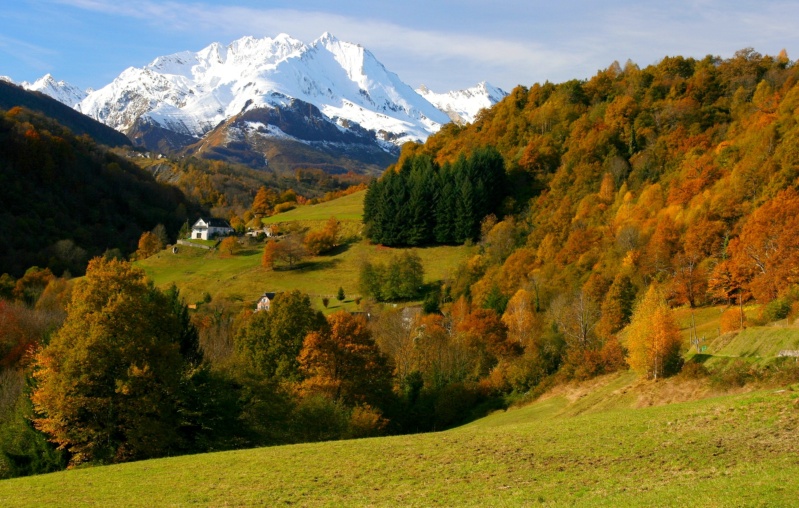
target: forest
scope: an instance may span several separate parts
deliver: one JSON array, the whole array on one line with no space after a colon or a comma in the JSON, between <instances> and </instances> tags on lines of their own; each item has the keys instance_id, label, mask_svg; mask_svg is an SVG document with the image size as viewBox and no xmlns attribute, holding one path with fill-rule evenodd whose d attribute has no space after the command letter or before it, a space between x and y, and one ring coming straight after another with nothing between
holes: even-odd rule
<instances>
[{"instance_id":1,"label":"forest","mask_svg":"<svg viewBox=\"0 0 799 508\"><path fill-rule=\"evenodd\" d=\"M554 385L630 368L647 380L674 375L715 376L700 364L684 362L685 344L673 309L722 305L721 333L799 315L799 191L799 68L783 53L770 57L745 48L729 59L668 57L648 67L614 63L589 79L521 86L467 126L448 125L423 144L405 144L398 162L368 188L364 213L368 237L375 243L399 246L473 242L476 251L437 287L422 288L427 294L397 293L406 278L418 289L418 262L406 255L407 273L366 262L361 272L363 292L373 300L425 299L417 313L375 305L372 318L341 312L324 316L298 290L277 296L269 312L232 312L221 305L190 315L176 288L158 289L134 266L109 256L91 260L86 277L73 285L41 268L3 281L0 402L0 473L9 477L75 466L222 449L445 429L515 401L532 399ZM249 214L269 213L284 197L264 188ZM799 379L796 365L784 364L776 374ZM97 360L86 364L87 351L96 352Z\"/></svg>"},{"instance_id":2,"label":"forest","mask_svg":"<svg viewBox=\"0 0 799 508\"><path fill-rule=\"evenodd\" d=\"M21 107L15 107L0 114L0 228L0 272L19 278L32 266L48 267L60 276L65 270L75 275L82 274L90 258L113 250L125 255L134 251L141 234L161 224L173 235L186 220L199 214L200 206L187 198L174 186L159 183L148 173L126 159L114 154L85 135L77 137L54 120Z\"/></svg>"}]
</instances>

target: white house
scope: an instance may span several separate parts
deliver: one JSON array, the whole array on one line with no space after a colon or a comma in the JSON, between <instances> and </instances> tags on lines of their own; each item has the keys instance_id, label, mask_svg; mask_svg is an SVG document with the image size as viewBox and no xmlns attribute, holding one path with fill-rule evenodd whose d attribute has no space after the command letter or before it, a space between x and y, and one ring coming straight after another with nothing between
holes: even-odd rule
<instances>
[{"instance_id":1,"label":"white house","mask_svg":"<svg viewBox=\"0 0 799 508\"><path fill-rule=\"evenodd\" d=\"M207 240L217 236L224 236L232 234L234 231L227 220L215 218L200 218L192 227L191 238Z\"/></svg>"},{"instance_id":2,"label":"white house","mask_svg":"<svg viewBox=\"0 0 799 508\"><path fill-rule=\"evenodd\" d=\"M260 311L262 310L269 311L272 301L275 297L276 293L273 292L271 293L268 292L263 294L263 295L259 300L256 307L256 311Z\"/></svg>"}]
</instances>

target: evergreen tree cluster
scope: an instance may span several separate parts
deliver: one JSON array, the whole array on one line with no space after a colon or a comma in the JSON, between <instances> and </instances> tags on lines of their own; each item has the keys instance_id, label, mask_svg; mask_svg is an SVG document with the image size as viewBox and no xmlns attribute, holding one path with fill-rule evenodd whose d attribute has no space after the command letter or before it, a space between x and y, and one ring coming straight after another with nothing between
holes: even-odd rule
<instances>
[{"instance_id":1,"label":"evergreen tree cluster","mask_svg":"<svg viewBox=\"0 0 799 508\"><path fill-rule=\"evenodd\" d=\"M480 232L480 223L485 216L497 212L505 196L506 176L503 158L494 147L477 148L468 158L463 154L453 163L446 163L441 167L429 155L421 154L405 158L397 170L389 169L381 179L372 183L367 192L364 202L364 221L367 227L367 235L373 242L391 246L405 245L416 246L438 243L451 244L476 240Z\"/></svg>"}]
</instances>

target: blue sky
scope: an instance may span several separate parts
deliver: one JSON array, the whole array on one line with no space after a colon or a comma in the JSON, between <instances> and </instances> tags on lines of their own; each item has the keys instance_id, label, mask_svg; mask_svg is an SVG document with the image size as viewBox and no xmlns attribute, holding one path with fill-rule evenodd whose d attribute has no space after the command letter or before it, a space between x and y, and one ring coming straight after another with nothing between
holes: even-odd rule
<instances>
[{"instance_id":1,"label":"blue sky","mask_svg":"<svg viewBox=\"0 0 799 508\"><path fill-rule=\"evenodd\" d=\"M508 90L518 84L588 78L617 59L622 65L628 58L643 67L670 55L701 57L710 54L728 58L741 48L752 47L760 53L775 55L784 47L790 59L799 59L799 2L762 0L757 2L724 0L664 1L574 0L480 0L327 1L224 0L210 3L190 0L3 0L0 13L0 73L18 81L32 81L48 72L81 88L105 86L128 66L144 66L156 57L184 50L198 51L212 42L228 43L245 35L263 37L286 33L309 44L327 30L342 40L360 44L371 50L384 65L413 87L423 84L438 92L469 87L484 80Z\"/></svg>"}]
</instances>

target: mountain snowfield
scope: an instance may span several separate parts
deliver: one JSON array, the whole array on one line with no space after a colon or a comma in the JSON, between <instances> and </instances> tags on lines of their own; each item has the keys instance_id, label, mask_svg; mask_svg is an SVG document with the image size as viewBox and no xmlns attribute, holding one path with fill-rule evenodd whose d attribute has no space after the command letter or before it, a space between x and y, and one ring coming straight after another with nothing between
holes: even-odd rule
<instances>
[{"instance_id":1,"label":"mountain snowfield","mask_svg":"<svg viewBox=\"0 0 799 508\"><path fill-rule=\"evenodd\" d=\"M339 40L327 32L309 45L284 34L271 38L244 37L224 46L216 42L195 53L188 51L160 57L142 68L131 67L122 72L113 82L95 91L84 92L62 81L58 82L49 74L33 83L23 83L22 87L42 92L122 132L128 133L137 122L156 126L198 140L226 120L256 108L283 108L299 100L314 106L343 130L353 123L375 134L388 148L413 140L423 141L448 121L470 122L481 108L489 107L507 94L485 82L471 89L438 95L424 88L416 91L387 69L366 48ZM273 128L265 131L266 135L282 136Z\"/></svg>"}]
</instances>

